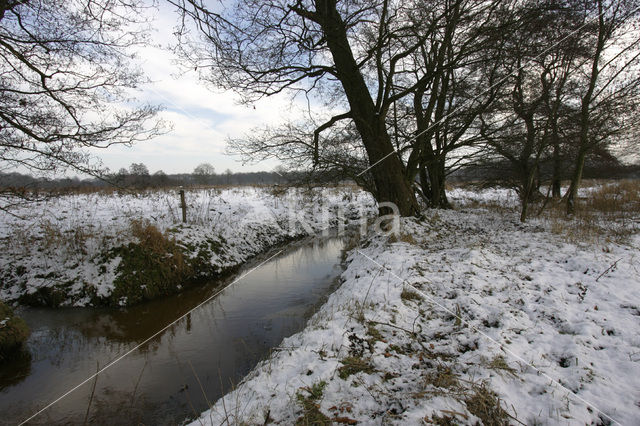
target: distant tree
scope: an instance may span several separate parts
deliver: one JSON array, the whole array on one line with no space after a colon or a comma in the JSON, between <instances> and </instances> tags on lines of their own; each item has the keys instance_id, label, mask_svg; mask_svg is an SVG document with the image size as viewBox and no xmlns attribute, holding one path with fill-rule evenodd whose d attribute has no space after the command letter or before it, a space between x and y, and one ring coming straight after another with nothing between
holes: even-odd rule
<instances>
[{"instance_id":1,"label":"distant tree","mask_svg":"<svg viewBox=\"0 0 640 426\"><path fill-rule=\"evenodd\" d=\"M144 163L132 163L130 166L129 170L131 175L140 176L147 176L149 175L149 171L147 167Z\"/></svg>"},{"instance_id":2,"label":"distant tree","mask_svg":"<svg viewBox=\"0 0 640 426\"><path fill-rule=\"evenodd\" d=\"M169 185L171 182L171 180L166 174L163 170L159 170L155 172L151 178L151 182L152 186L159 187L163 187Z\"/></svg>"},{"instance_id":3,"label":"distant tree","mask_svg":"<svg viewBox=\"0 0 640 426\"><path fill-rule=\"evenodd\" d=\"M208 184L212 183L212 178L215 174L215 170L213 166L209 163L203 163L194 168L193 174L195 178L197 183L204 184Z\"/></svg>"},{"instance_id":4,"label":"distant tree","mask_svg":"<svg viewBox=\"0 0 640 426\"><path fill-rule=\"evenodd\" d=\"M125 168L120 168L118 172L114 175L112 177L112 181L117 185L124 186L122 185L127 185L127 180L129 175L129 171Z\"/></svg>"},{"instance_id":5,"label":"distant tree","mask_svg":"<svg viewBox=\"0 0 640 426\"><path fill-rule=\"evenodd\" d=\"M274 127L270 126L260 129L256 129L241 138L231 138L227 140L227 153L234 155L239 155L246 161L256 162L267 159L276 158L288 166L275 170L284 176L288 176L287 170L307 170L304 180L313 181L319 176L324 181L338 182L348 179L354 181L361 187L375 196L377 191L371 173L362 173L368 166L366 153L359 140L358 134L352 123L343 121L326 130L323 135L323 143L316 146L311 142L317 135L315 123L301 122L297 124L289 123ZM282 178L283 183L288 179Z\"/></svg>"},{"instance_id":6,"label":"distant tree","mask_svg":"<svg viewBox=\"0 0 640 426\"><path fill-rule=\"evenodd\" d=\"M232 177L233 173L228 167L225 171L226 179L226 184L229 185Z\"/></svg>"},{"instance_id":7,"label":"distant tree","mask_svg":"<svg viewBox=\"0 0 640 426\"><path fill-rule=\"evenodd\" d=\"M0 4L0 146L0 166L5 168L18 167L25 168L34 173L56 172L70 169L95 175L103 170L85 148L105 148L118 144L129 144L156 136L162 129L151 121L158 109L147 105L136 107L130 102L131 92L143 79L139 71L128 65L132 54L131 48L146 41L141 10L148 7L140 0L96 0L79 2L63 0L2 0Z\"/></svg>"},{"instance_id":8,"label":"distant tree","mask_svg":"<svg viewBox=\"0 0 640 426\"><path fill-rule=\"evenodd\" d=\"M147 187L149 185L150 181L149 171L146 165L142 163L132 163L129 168L129 175L127 179L127 184L141 188Z\"/></svg>"}]
</instances>

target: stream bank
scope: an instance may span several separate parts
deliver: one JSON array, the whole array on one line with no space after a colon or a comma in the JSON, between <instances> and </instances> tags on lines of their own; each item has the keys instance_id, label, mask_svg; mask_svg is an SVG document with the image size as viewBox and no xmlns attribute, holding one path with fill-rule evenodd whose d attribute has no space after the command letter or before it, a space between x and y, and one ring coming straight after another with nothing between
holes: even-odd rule
<instances>
[{"instance_id":1,"label":"stream bank","mask_svg":"<svg viewBox=\"0 0 640 426\"><path fill-rule=\"evenodd\" d=\"M318 233L326 229L343 227L375 212L375 203L370 195L351 187L276 190L266 187L241 187L237 188L187 191L188 223L182 224L176 195L167 191L150 191L139 194L79 194L60 197L13 212L14 216L0 212L0 298L6 302L48 307L115 306L129 306L180 292L194 284L219 278L232 272L258 254L287 241Z\"/></svg>"},{"instance_id":2,"label":"stream bank","mask_svg":"<svg viewBox=\"0 0 640 426\"><path fill-rule=\"evenodd\" d=\"M268 357L284 338L302 329L315 309L335 287L341 268L343 238L330 237L304 240L290 244L283 252L269 251L240 268L237 274L221 282L209 282L176 295L121 309L92 308L58 309L23 307L19 310L33 331L26 344L31 358L0 367L0 423L14 424L25 419L106 364L193 308L239 277L243 278L216 297L184 317L156 338L99 375L97 381L90 381L43 413L29 424L82 423L86 417L93 424L176 424L196 417L214 401L233 388L259 361Z\"/></svg>"}]
</instances>

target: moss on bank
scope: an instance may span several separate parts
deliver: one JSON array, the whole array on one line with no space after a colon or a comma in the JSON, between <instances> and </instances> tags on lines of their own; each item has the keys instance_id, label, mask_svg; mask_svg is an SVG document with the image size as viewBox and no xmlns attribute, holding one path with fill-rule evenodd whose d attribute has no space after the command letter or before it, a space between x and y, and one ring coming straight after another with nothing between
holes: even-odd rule
<instances>
[{"instance_id":1,"label":"moss on bank","mask_svg":"<svg viewBox=\"0 0 640 426\"><path fill-rule=\"evenodd\" d=\"M114 289L106 302L113 306L133 305L145 301L177 293L186 285L193 284L204 279L210 279L216 277L220 271L215 270L210 261L211 257L218 254L222 249L221 241L207 240L196 246L186 246L179 243L168 232L163 233L155 225L141 221L133 221L131 231L138 241L111 249L107 255L107 259L121 258L116 271L117 276L114 282Z\"/></svg>"},{"instance_id":2,"label":"moss on bank","mask_svg":"<svg viewBox=\"0 0 640 426\"><path fill-rule=\"evenodd\" d=\"M187 288L234 273L248 259L276 245L297 239L301 235L293 236L284 234L272 227L262 227L252 230L254 237L251 244L241 247L214 233L207 235L207 231L187 225L182 225L162 231L154 224L147 220L133 220L129 228L130 242L104 246L98 254L88 259L58 266L37 274L27 274L25 266L18 260L0 273L0 282L5 286L15 285L20 288L19 296L14 299L25 305L54 307L67 306L103 306L116 307L129 306L155 299L176 294ZM39 280L38 285L29 285L29 278ZM100 286L92 281L106 277ZM87 271L95 271L97 276L92 277Z\"/></svg>"},{"instance_id":3,"label":"moss on bank","mask_svg":"<svg viewBox=\"0 0 640 426\"><path fill-rule=\"evenodd\" d=\"M24 320L14 314L13 310L3 302L0 300L0 363L1 363L8 359L19 349L20 349L30 334L29 330Z\"/></svg>"}]
</instances>

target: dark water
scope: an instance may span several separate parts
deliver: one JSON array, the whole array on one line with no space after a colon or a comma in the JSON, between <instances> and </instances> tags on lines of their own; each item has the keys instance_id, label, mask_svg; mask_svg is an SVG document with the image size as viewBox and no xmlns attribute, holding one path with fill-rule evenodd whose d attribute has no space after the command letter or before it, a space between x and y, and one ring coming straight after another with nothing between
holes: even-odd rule
<instances>
[{"instance_id":1,"label":"dark water","mask_svg":"<svg viewBox=\"0 0 640 426\"><path fill-rule=\"evenodd\" d=\"M148 343L100 374L96 381L90 381L32 420L29 424L82 424L86 418L92 424L176 424L195 417L235 384L287 336L301 330L313 309L328 293L340 271L340 259L343 242L338 237L298 244L260 266L235 284ZM124 310L72 309L65 310L25 309L21 313L33 332L27 344L28 354L0 368L0 423L13 424L20 423L88 377L101 367L129 350L219 290L218 282L171 297ZM236 277L259 265L257 261L243 269Z\"/></svg>"}]
</instances>

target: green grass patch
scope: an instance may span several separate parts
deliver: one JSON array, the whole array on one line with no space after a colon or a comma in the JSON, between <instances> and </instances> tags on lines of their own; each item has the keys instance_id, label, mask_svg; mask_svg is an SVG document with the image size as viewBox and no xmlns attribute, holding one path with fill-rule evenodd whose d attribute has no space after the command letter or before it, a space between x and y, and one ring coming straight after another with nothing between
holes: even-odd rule
<instances>
[{"instance_id":1,"label":"green grass patch","mask_svg":"<svg viewBox=\"0 0 640 426\"><path fill-rule=\"evenodd\" d=\"M212 254L224 254L223 246L226 241L209 239L196 244L182 245L169 232L163 233L153 224L143 221L132 221L131 231L137 241L110 250L104 261L118 257L121 259L116 271L117 276L114 282L114 289L108 300L109 305L130 305L177 293L185 286L206 279L210 279L220 274L210 262Z\"/></svg>"},{"instance_id":2,"label":"green grass patch","mask_svg":"<svg viewBox=\"0 0 640 426\"><path fill-rule=\"evenodd\" d=\"M301 388L296 395L298 402L302 407L303 411L302 415L296 420L296 425L300 426L307 425L328 425L332 424L331 419L319 410L319 402L323 395L324 389L326 386L326 382L321 381L314 384L310 387L305 387Z\"/></svg>"}]
</instances>

